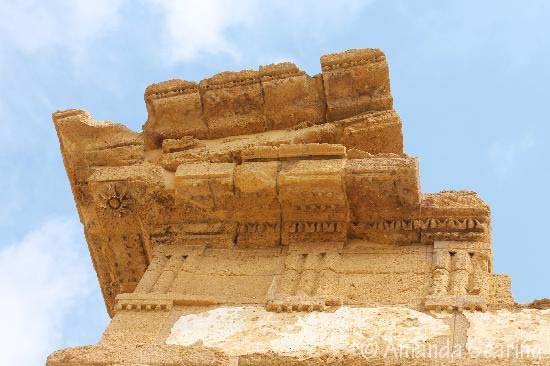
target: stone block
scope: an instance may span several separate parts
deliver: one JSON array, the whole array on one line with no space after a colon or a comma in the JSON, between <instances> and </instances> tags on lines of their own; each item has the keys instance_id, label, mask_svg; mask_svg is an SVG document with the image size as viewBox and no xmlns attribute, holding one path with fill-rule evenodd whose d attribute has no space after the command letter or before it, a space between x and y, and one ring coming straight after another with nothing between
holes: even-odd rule
<instances>
[{"instance_id":1,"label":"stone block","mask_svg":"<svg viewBox=\"0 0 550 366\"><path fill-rule=\"evenodd\" d=\"M322 82L319 78L311 77L291 63L282 63L259 67L259 71L263 89L264 99L263 109L270 129L283 129L296 126L302 123L317 124L325 122L325 106L324 95L322 87Z\"/></svg>"},{"instance_id":2,"label":"stone block","mask_svg":"<svg viewBox=\"0 0 550 366\"><path fill-rule=\"evenodd\" d=\"M473 219L488 218L490 211L489 206L482 200L478 196L475 192L463 190L457 191L446 190L436 193L426 193L422 195L421 200L422 210L425 216L436 217L455 216L467 217Z\"/></svg>"},{"instance_id":3,"label":"stone block","mask_svg":"<svg viewBox=\"0 0 550 366\"><path fill-rule=\"evenodd\" d=\"M263 98L262 89L258 71L247 70L238 72L225 72L208 79L202 80L199 85L203 103L203 116L209 130L209 138L215 138L256 133L265 131L267 126L265 117L262 112Z\"/></svg>"},{"instance_id":4,"label":"stone block","mask_svg":"<svg viewBox=\"0 0 550 366\"><path fill-rule=\"evenodd\" d=\"M347 235L347 202L343 182L343 171L345 160L339 159L332 160L302 160L282 163L282 168L279 174L279 192L282 211L283 228L282 239L284 244L293 244L301 242L344 242Z\"/></svg>"},{"instance_id":5,"label":"stone block","mask_svg":"<svg viewBox=\"0 0 550 366\"><path fill-rule=\"evenodd\" d=\"M326 158L335 157L343 158L346 154L346 147L338 144L331 144L308 143L304 144L284 144L279 146L279 158L282 159L316 157L322 157Z\"/></svg>"},{"instance_id":6,"label":"stone block","mask_svg":"<svg viewBox=\"0 0 550 366\"><path fill-rule=\"evenodd\" d=\"M200 208L201 210L224 211L232 211L234 207L234 185L233 180L234 164L230 163L197 163L193 164L184 164L179 166L175 174L175 194L177 203L186 204Z\"/></svg>"},{"instance_id":7,"label":"stone block","mask_svg":"<svg viewBox=\"0 0 550 366\"><path fill-rule=\"evenodd\" d=\"M148 119L144 126L144 133L146 140L146 148L151 149L160 147L164 139L177 139L187 135L198 137L205 137L207 133L207 127L202 117L202 109L201 98L198 87L196 83L183 80L171 80L166 82L151 85L146 89L145 96L148 112Z\"/></svg>"},{"instance_id":8,"label":"stone block","mask_svg":"<svg viewBox=\"0 0 550 366\"><path fill-rule=\"evenodd\" d=\"M323 78L328 110L327 111L328 121L335 121L369 111L392 110L393 99L390 93L389 70L384 53L377 49L361 49L359 50L350 50L345 52L326 55L321 57L322 74Z\"/></svg>"},{"instance_id":9,"label":"stone block","mask_svg":"<svg viewBox=\"0 0 550 366\"><path fill-rule=\"evenodd\" d=\"M239 233L236 245L250 247L275 246L280 244L280 218L281 214L277 186L278 162L246 162L236 167L235 172L235 190L237 197L236 213L239 224Z\"/></svg>"},{"instance_id":10,"label":"stone block","mask_svg":"<svg viewBox=\"0 0 550 366\"><path fill-rule=\"evenodd\" d=\"M279 148L275 146L253 146L248 148L241 151L241 159L245 161L251 161L272 160L278 160L279 156Z\"/></svg>"},{"instance_id":11,"label":"stone block","mask_svg":"<svg viewBox=\"0 0 550 366\"><path fill-rule=\"evenodd\" d=\"M373 154L386 153L394 153L399 154L403 153L403 141L401 120L395 111L377 112L365 113L358 116L352 117L345 121L346 122L343 131L341 143L349 149L356 149Z\"/></svg>"},{"instance_id":12,"label":"stone block","mask_svg":"<svg viewBox=\"0 0 550 366\"><path fill-rule=\"evenodd\" d=\"M280 206L278 198L277 178L279 162L274 162L246 162L240 165L235 168L235 190L239 204L237 208L237 215L240 220L251 221L257 221L261 219L278 220L280 213Z\"/></svg>"},{"instance_id":13,"label":"stone block","mask_svg":"<svg viewBox=\"0 0 550 366\"><path fill-rule=\"evenodd\" d=\"M372 157L374 158L348 160L345 168L346 172L345 185L351 213L356 221L370 221L382 218L395 218L414 215L419 210L420 194L417 160L409 157L399 158Z\"/></svg>"},{"instance_id":14,"label":"stone block","mask_svg":"<svg viewBox=\"0 0 550 366\"><path fill-rule=\"evenodd\" d=\"M186 136L176 139L166 139L162 141L162 151L165 153L170 153L187 150L191 148L195 148L202 145L198 140L190 136Z\"/></svg>"}]
</instances>

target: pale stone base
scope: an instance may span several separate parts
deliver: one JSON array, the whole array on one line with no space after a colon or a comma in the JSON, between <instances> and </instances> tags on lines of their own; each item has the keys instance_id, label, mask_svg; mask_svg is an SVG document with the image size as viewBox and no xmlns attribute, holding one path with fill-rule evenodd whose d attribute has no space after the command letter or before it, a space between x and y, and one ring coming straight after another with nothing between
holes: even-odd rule
<instances>
[{"instance_id":1,"label":"pale stone base","mask_svg":"<svg viewBox=\"0 0 550 366\"><path fill-rule=\"evenodd\" d=\"M181 308L163 312L140 312L122 311L117 314L98 346L80 347L57 351L48 358L48 365L57 366L98 365L324 365L550 365L550 310L524 309L483 312L426 313L400 306L368 308L344 306L331 312L293 313L276 313L267 311L261 305Z\"/></svg>"},{"instance_id":2,"label":"pale stone base","mask_svg":"<svg viewBox=\"0 0 550 366\"><path fill-rule=\"evenodd\" d=\"M184 315L175 323L167 340L166 344L190 346L200 344L206 347L219 349L231 356L237 356L271 352L282 355L306 359L324 354L349 353L359 354L380 343L395 344L407 344L419 346L441 336L449 336L451 332L449 325L445 321L417 311L402 307L365 308L341 307L332 312L290 313L271 313L259 306L239 306L237 307L222 307L201 313Z\"/></svg>"}]
</instances>

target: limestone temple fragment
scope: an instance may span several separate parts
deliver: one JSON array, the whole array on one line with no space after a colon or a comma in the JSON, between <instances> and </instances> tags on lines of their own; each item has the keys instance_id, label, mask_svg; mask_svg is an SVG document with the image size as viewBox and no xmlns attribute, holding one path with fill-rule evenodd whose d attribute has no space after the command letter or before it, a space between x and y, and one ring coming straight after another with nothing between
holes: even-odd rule
<instances>
[{"instance_id":1,"label":"limestone temple fragment","mask_svg":"<svg viewBox=\"0 0 550 366\"><path fill-rule=\"evenodd\" d=\"M74 109L55 112L53 116L68 177L111 321L98 345L64 349L49 356L48 365L119 365L310 364L329 363L324 356L336 357L342 365L375 364L381 355L364 355L367 342L388 342L387 329L402 335L392 341L439 345L451 340L453 349L464 352L456 365L474 358L473 345L481 345L480 336L495 342L500 329L489 317L549 325L532 336L543 344L550 331L550 314L543 309L522 308L512 300L509 276L494 273L489 206L472 191L421 192L418 159L403 152L402 120L393 108L386 55L378 49L357 49L320 57L322 73L311 77L292 63L275 64L237 72L224 72L199 82L175 79L148 86L144 96L148 117L140 134L118 124L94 120L87 111ZM310 329L347 336L343 345L330 338L304 340L301 332ZM485 321L494 324L494 333L469 333ZM280 340L292 338L291 324L301 336L287 346ZM508 364L508 359L491 356L495 364ZM235 331L224 338L222 329L233 326ZM425 353L412 358L429 362ZM437 357L432 364L444 364L444 357Z\"/></svg>"}]
</instances>

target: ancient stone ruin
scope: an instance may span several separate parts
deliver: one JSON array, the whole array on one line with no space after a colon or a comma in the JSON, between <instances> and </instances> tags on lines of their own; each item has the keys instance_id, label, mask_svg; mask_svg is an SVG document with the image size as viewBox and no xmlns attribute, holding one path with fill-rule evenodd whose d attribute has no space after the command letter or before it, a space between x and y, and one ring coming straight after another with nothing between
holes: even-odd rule
<instances>
[{"instance_id":1,"label":"ancient stone ruin","mask_svg":"<svg viewBox=\"0 0 550 366\"><path fill-rule=\"evenodd\" d=\"M290 365L339 364L343 365L398 364L405 359L422 364L533 364L534 358L497 354L498 348L521 342L541 348L544 361L550 356L550 310L517 305L511 296L509 276L494 273L489 206L472 191L421 192L417 159L403 152L402 122L394 110L386 56L378 49L362 49L321 56L322 73L311 77L290 62L237 72L224 72L198 83L176 79L151 85L144 91L148 118L139 134L119 124L95 121L85 110L65 110L52 114L69 179L111 322L98 345L65 349L51 354L49 365ZM398 356L381 352L399 344L418 346L418 353ZM450 349L452 356L428 353L428 349Z\"/></svg>"}]
</instances>

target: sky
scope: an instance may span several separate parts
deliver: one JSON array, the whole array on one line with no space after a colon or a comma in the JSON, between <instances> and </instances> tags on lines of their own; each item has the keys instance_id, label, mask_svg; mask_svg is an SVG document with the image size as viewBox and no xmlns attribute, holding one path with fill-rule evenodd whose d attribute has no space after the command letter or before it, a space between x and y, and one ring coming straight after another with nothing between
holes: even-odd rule
<instances>
[{"instance_id":1,"label":"sky","mask_svg":"<svg viewBox=\"0 0 550 366\"><path fill-rule=\"evenodd\" d=\"M320 72L319 56L352 48L379 47L387 54L395 106L403 121L405 151L420 158L421 182L424 193L450 189L473 189L491 205L495 272L513 275L512 290L517 302L526 303L538 298L550 297L550 240L545 235L550 219L546 210L550 206L548 166L550 127L547 109L550 102L550 2L543 0L474 0L456 1L400 0L334 1L312 0L277 1L71 0L0 0L0 213L0 322L1 364L42 365L48 353L61 347L96 343L109 321L91 263L62 161L50 113L58 109L79 108L89 110L96 119L120 122L137 131L147 119L142 91L153 82L177 78L197 81L224 70L257 69L258 65L291 60L312 75Z\"/></svg>"}]
</instances>

